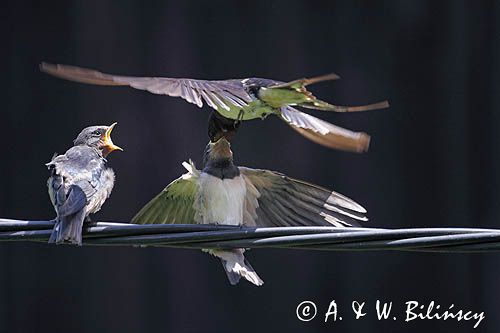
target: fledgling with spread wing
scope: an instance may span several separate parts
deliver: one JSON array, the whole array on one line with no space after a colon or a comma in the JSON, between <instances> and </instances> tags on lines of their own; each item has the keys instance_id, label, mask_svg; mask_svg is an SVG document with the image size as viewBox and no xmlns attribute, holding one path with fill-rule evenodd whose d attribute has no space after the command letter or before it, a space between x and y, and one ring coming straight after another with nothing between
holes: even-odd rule
<instances>
[{"instance_id":1,"label":"fledgling with spread wing","mask_svg":"<svg viewBox=\"0 0 500 333\"><path fill-rule=\"evenodd\" d=\"M353 112L387 108L390 104L386 101L360 106L337 106L318 99L311 92L307 90L306 86L323 81L334 80L340 78L335 73L312 78L306 78L285 82L275 80L259 78L232 79L226 80L204 80L180 78L150 77L139 77L112 75L89 69L71 66L42 63L39 68L44 72L65 79L84 83L109 86L128 86L156 94L180 97L187 101L200 107L205 103L213 109L218 115L234 122L256 119L263 119L272 114L277 116L299 133L311 141L327 147L346 151L363 152L369 150L370 136L363 132L355 132L339 127L295 109L294 106L325 111L344 112Z\"/></svg>"},{"instance_id":2,"label":"fledgling with spread wing","mask_svg":"<svg viewBox=\"0 0 500 333\"><path fill-rule=\"evenodd\" d=\"M164 190L141 209L131 222L139 224L218 224L257 227L316 226L350 227L367 220L365 216L366 210L354 201L340 194L306 182L290 178L278 172L234 166L230 144L225 135L218 135L218 141L208 143L205 154L203 171L197 170L193 163L182 163L188 172L168 185ZM220 258L231 284L237 284L241 277L258 286L264 283L244 256L245 249L218 249L206 251Z\"/></svg>"},{"instance_id":3,"label":"fledgling with spread wing","mask_svg":"<svg viewBox=\"0 0 500 333\"><path fill-rule=\"evenodd\" d=\"M123 150L112 142L110 135L116 123L109 126L93 126L85 128L74 141L74 146L68 150L65 154L54 156L50 163L46 164L50 172L50 176L47 183L49 195L57 215L55 226L48 242L57 244L65 242L78 245L82 245L82 227L89 214L98 212L106 200L110 195L114 185L115 175L112 169L106 167L106 158L109 153L115 150Z\"/></svg>"}]
</instances>

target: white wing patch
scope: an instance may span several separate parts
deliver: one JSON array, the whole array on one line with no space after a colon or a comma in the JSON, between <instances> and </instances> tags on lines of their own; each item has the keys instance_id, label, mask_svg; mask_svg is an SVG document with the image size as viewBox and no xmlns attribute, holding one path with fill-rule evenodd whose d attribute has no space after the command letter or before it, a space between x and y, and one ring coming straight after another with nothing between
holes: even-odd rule
<instances>
[{"instance_id":1,"label":"white wing patch","mask_svg":"<svg viewBox=\"0 0 500 333\"><path fill-rule=\"evenodd\" d=\"M182 175L183 180L184 179L188 179L192 177L199 177L200 175L200 171L196 169L196 167L193 161L191 160L189 160L189 162L184 161L183 163L182 161L182 166L189 172L187 173Z\"/></svg>"}]
</instances>

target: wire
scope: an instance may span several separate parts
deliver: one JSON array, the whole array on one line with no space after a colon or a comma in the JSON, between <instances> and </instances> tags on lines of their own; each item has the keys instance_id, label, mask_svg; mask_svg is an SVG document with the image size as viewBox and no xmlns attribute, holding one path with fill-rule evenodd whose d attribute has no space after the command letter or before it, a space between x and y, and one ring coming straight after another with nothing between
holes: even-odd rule
<instances>
[{"instance_id":1,"label":"wire","mask_svg":"<svg viewBox=\"0 0 500 333\"><path fill-rule=\"evenodd\" d=\"M490 252L500 250L500 230L492 229L452 228L420 228L398 229L354 228L317 227L282 227L258 228L217 225L183 225L179 224L143 225L120 223L100 222L84 225L84 245L143 246L171 247L201 249L216 248L288 248L314 250L345 251L376 251L387 250L398 251L459 253ZM25 241L48 242L55 221L27 221L7 219L0 219L0 241Z\"/></svg>"}]
</instances>

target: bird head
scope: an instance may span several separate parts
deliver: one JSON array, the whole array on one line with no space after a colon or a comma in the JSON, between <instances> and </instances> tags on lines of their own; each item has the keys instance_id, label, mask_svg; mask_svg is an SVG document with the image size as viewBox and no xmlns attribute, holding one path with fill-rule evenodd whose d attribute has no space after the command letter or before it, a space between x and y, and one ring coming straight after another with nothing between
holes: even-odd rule
<instances>
[{"instance_id":1,"label":"bird head","mask_svg":"<svg viewBox=\"0 0 500 333\"><path fill-rule=\"evenodd\" d=\"M74 141L74 146L83 145L95 148L101 151L104 157L105 157L114 150L118 150L123 151L122 148L114 144L111 138L111 133L113 129L117 123L116 122L109 126L94 126L88 127L82 130L82 131Z\"/></svg>"},{"instance_id":2,"label":"bird head","mask_svg":"<svg viewBox=\"0 0 500 333\"><path fill-rule=\"evenodd\" d=\"M206 147L204 157L204 164L206 165L212 162L232 161L233 157L233 154L230 148L231 146L229 141L223 136L215 142L209 142Z\"/></svg>"},{"instance_id":3,"label":"bird head","mask_svg":"<svg viewBox=\"0 0 500 333\"><path fill-rule=\"evenodd\" d=\"M209 137L212 142L217 142L223 135L230 142L237 131L239 127L241 122L226 118L224 116L220 115L216 112L211 112L209 117L208 128L208 133Z\"/></svg>"}]
</instances>

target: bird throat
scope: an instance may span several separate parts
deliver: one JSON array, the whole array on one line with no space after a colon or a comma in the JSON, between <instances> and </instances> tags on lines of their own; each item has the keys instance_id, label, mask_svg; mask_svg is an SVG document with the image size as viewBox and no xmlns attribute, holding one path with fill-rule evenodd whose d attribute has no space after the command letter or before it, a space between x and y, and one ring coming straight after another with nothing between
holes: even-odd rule
<instances>
[{"instance_id":1,"label":"bird throat","mask_svg":"<svg viewBox=\"0 0 500 333\"><path fill-rule=\"evenodd\" d=\"M232 152L230 148L230 144L224 138L214 143L210 142L207 146L205 151L204 166L203 172L204 172L218 178L223 179L231 179L236 177L240 175L239 169L234 165L233 160L233 156Z\"/></svg>"}]
</instances>

